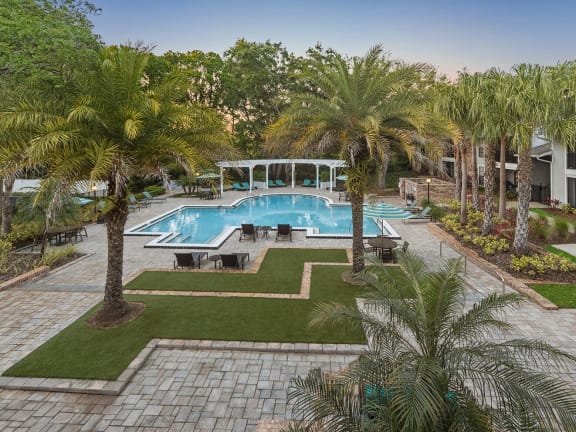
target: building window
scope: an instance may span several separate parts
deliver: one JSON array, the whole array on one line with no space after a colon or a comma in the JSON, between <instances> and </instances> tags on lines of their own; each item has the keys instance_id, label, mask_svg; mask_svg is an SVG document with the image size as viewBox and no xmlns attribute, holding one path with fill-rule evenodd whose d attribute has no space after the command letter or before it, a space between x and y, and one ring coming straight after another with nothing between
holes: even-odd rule
<instances>
[{"instance_id":1,"label":"building window","mask_svg":"<svg viewBox=\"0 0 576 432\"><path fill-rule=\"evenodd\" d=\"M567 177L567 200L569 204L573 207L576 207L576 178Z\"/></svg>"},{"instance_id":2,"label":"building window","mask_svg":"<svg viewBox=\"0 0 576 432\"><path fill-rule=\"evenodd\" d=\"M478 147L478 157L480 158L484 158L484 146L482 145Z\"/></svg>"},{"instance_id":3,"label":"building window","mask_svg":"<svg viewBox=\"0 0 576 432\"><path fill-rule=\"evenodd\" d=\"M567 149L567 168L570 169L576 169L576 152L574 151L568 151Z\"/></svg>"}]
</instances>

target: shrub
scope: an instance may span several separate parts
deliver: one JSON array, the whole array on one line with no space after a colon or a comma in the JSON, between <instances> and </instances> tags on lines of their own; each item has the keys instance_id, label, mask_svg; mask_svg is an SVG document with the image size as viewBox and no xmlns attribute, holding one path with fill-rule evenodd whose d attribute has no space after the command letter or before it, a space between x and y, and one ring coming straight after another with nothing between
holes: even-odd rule
<instances>
[{"instance_id":1,"label":"shrub","mask_svg":"<svg viewBox=\"0 0 576 432\"><path fill-rule=\"evenodd\" d=\"M444 207L437 206L433 206L430 212L430 216L435 220L442 220L446 214L446 211Z\"/></svg>"},{"instance_id":2,"label":"shrub","mask_svg":"<svg viewBox=\"0 0 576 432\"><path fill-rule=\"evenodd\" d=\"M484 253L488 255L493 255L498 252L505 252L510 249L510 245L507 239L503 238L499 238L494 235L490 235L486 236L477 236L472 239L473 244L481 247Z\"/></svg>"},{"instance_id":3,"label":"shrub","mask_svg":"<svg viewBox=\"0 0 576 432\"><path fill-rule=\"evenodd\" d=\"M576 271L576 264L562 257L552 254L547 253L545 254L525 255L519 257L512 255L511 266L514 270L531 276L540 275L550 272L567 272Z\"/></svg>"},{"instance_id":4,"label":"shrub","mask_svg":"<svg viewBox=\"0 0 576 432\"><path fill-rule=\"evenodd\" d=\"M34 227L30 224L19 224L13 226L13 230L9 233L1 236L1 238L9 242L13 245L17 247L28 242L33 240L37 233Z\"/></svg>"},{"instance_id":5,"label":"shrub","mask_svg":"<svg viewBox=\"0 0 576 432\"><path fill-rule=\"evenodd\" d=\"M12 243L9 241L0 239L0 273L6 273L10 270L9 266L9 262L10 252L12 249Z\"/></svg>"},{"instance_id":6,"label":"shrub","mask_svg":"<svg viewBox=\"0 0 576 432\"><path fill-rule=\"evenodd\" d=\"M546 239L550 234L550 228L547 217L538 214L538 218L529 218L529 231L531 235L537 239L542 240Z\"/></svg>"},{"instance_id":7,"label":"shrub","mask_svg":"<svg viewBox=\"0 0 576 432\"><path fill-rule=\"evenodd\" d=\"M156 185L150 185L152 186L148 186L143 190L150 193L151 195L156 196L163 195L166 193L166 189L164 187Z\"/></svg>"},{"instance_id":8,"label":"shrub","mask_svg":"<svg viewBox=\"0 0 576 432\"><path fill-rule=\"evenodd\" d=\"M77 253L75 245L66 245L66 246L55 248L51 248L45 251L41 259L39 264L45 266L49 266L51 267L59 264L63 261Z\"/></svg>"},{"instance_id":9,"label":"shrub","mask_svg":"<svg viewBox=\"0 0 576 432\"><path fill-rule=\"evenodd\" d=\"M566 220L557 218L555 221L554 228L555 234L560 238L564 238L568 236L569 230L568 222Z\"/></svg>"},{"instance_id":10,"label":"shrub","mask_svg":"<svg viewBox=\"0 0 576 432\"><path fill-rule=\"evenodd\" d=\"M570 213L572 212L572 208L570 204L569 203L565 203L561 205L561 211L564 213Z\"/></svg>"}]
</instances>

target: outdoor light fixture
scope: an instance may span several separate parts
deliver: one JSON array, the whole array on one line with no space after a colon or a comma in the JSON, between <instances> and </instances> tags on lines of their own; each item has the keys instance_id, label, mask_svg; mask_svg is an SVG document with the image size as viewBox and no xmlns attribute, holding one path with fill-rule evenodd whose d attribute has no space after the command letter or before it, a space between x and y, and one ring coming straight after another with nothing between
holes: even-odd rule
<instances>
[{"instance_id":1,"label":"outdoor light fixture","mask_svg":"<svg viewBox=\"0 0 576 432\"><path fill-rule=\"evenodd\" d=\"M427 178L426 180L427 186L427 199L428 205L430 202L430 188L431 178Z\"/></svg>"}]
</instances>

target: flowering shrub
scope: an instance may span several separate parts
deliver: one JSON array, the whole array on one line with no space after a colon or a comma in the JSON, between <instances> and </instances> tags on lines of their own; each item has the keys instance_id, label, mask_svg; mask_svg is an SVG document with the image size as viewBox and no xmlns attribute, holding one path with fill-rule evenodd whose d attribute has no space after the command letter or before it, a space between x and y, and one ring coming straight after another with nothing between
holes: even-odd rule
<instances>
[{"instance_id":1,"label":"flowering shrub","mask_svg":"<svg viewBox=\"0 0 576 432\"><path fill-rule=\"evenodd\" d=\"M493 255L498 252L505 252L510 249L510 245L507 239L503 238L499 238L494 235L489 235L487 236L477 236L473 238L471 242L475 245L481 247L484 252L489 255Z\"/></svg>"},{"instance_id":2,"label":"flowering shrub","mask_svg":"<svg viewBox=\"0 0 576 432\"><path fill-rule=\"evenodd\" d=\"M550 197L546 197L544 201L545 204L549 207L553 209L557 208L560 204L560 200L559 199L555 199Z\"/></svg>"},{"instance_id":3,"label":"flowering shrub","mask_svg":"<svg viewBox=\"0 0 576 432\"><path fill-rule=\"evenodd\" d=\"M536 254L531 256L527 255L518 257L512 254L511 267L518 272L524 273L530 276L541 275L550 272L567 272L576 271L576 264L562 257L552 254Z\"/></svg>"}]
</instances>

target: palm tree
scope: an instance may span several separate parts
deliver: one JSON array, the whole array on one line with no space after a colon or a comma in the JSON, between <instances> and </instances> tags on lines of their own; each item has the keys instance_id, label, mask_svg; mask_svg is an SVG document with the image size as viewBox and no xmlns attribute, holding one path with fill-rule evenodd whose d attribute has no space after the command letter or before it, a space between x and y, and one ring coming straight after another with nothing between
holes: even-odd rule
<instances>
[{"instance_id":1,"label":"palm tree","mask_svg":"<svg viewBox=\"0 0 576 432\"><path fill-rule=\"evenodd\" d=\"M336 304L323 304L316 307L311 325L336 326L344 325L365 330L368 341L367 352L339 373L328 375L314 369L305 377L293 378L289 391L295 414L305 421L300 429L295 425L292 430L306 430L305 425L315 425L314 431L408 431L412 432L459 431L537 431L576 430L576 390L553 374L559 370L570 371L576 367L576 357L537 340L504 338L511 325L499 318L508 309L525 301L519 294L490 295L470 307L466 307L460 261L448 260L437 271L429 272L420 257L406 251L397 255L403 274L399 276L383 266L367 268L364 279L375 289L367 294L364 309Z\"/></svg>"},{"instance_id":2,"label":"palm tree","mask_svg":"<svg viewBox=\"0 0 576 432\"><path fill-rule=\"evenodd\" d=\"M412 159L413 151L411 132L421 133L430 122L430 116L423 93L412 84L421 79L427 68L420 64L412 65L396 64L382 57L382 49L379 45L369 51L363 58L354 58L351 65L339 56L326 69L320 65L312 85L319 90L319 94L305 94L295 95L289 108L283 112L280 118L268 131L269 147L273 150L277 143L285 143L285 137L294 137L293 154L308 154L312 148L320 154L330 151L337 151L340 157L347 162L348 188L352 210L353 248L353 272L359 272L364 268L363 249L363 203L369 163L373 160L380 162L386 161L386 147L391 144L399 145Z\"/></svg>"},{"instance_id":3,"label":"palm tree","mask_svg":"<svg viewBox=\"0 0 576 432\"><path fill-rule=\"evenodd\" d=\"M129 179L134 176L165 176L165 166L174 160L193 172L197 166L207 165L218 158L234 155L221 117L206 107L177 103L180 97L178 83L168 78L154 86L148 84L144 72L149 55L144 50L125 46L102 49L99 67L94 73L87 73L76 81L76 102L61 115L55 115L47 120L32 110L6 113L0 121L14 126L32 124L37 127L31 148L31 156L37 161L44 160L51 178L73 181L107 181L107 202L106 223L108 247L108 263L103 306L98 316L120 317L127 311L122 291L123 235L128 213L127 202Z\"/></svg>"}]
</instances>

